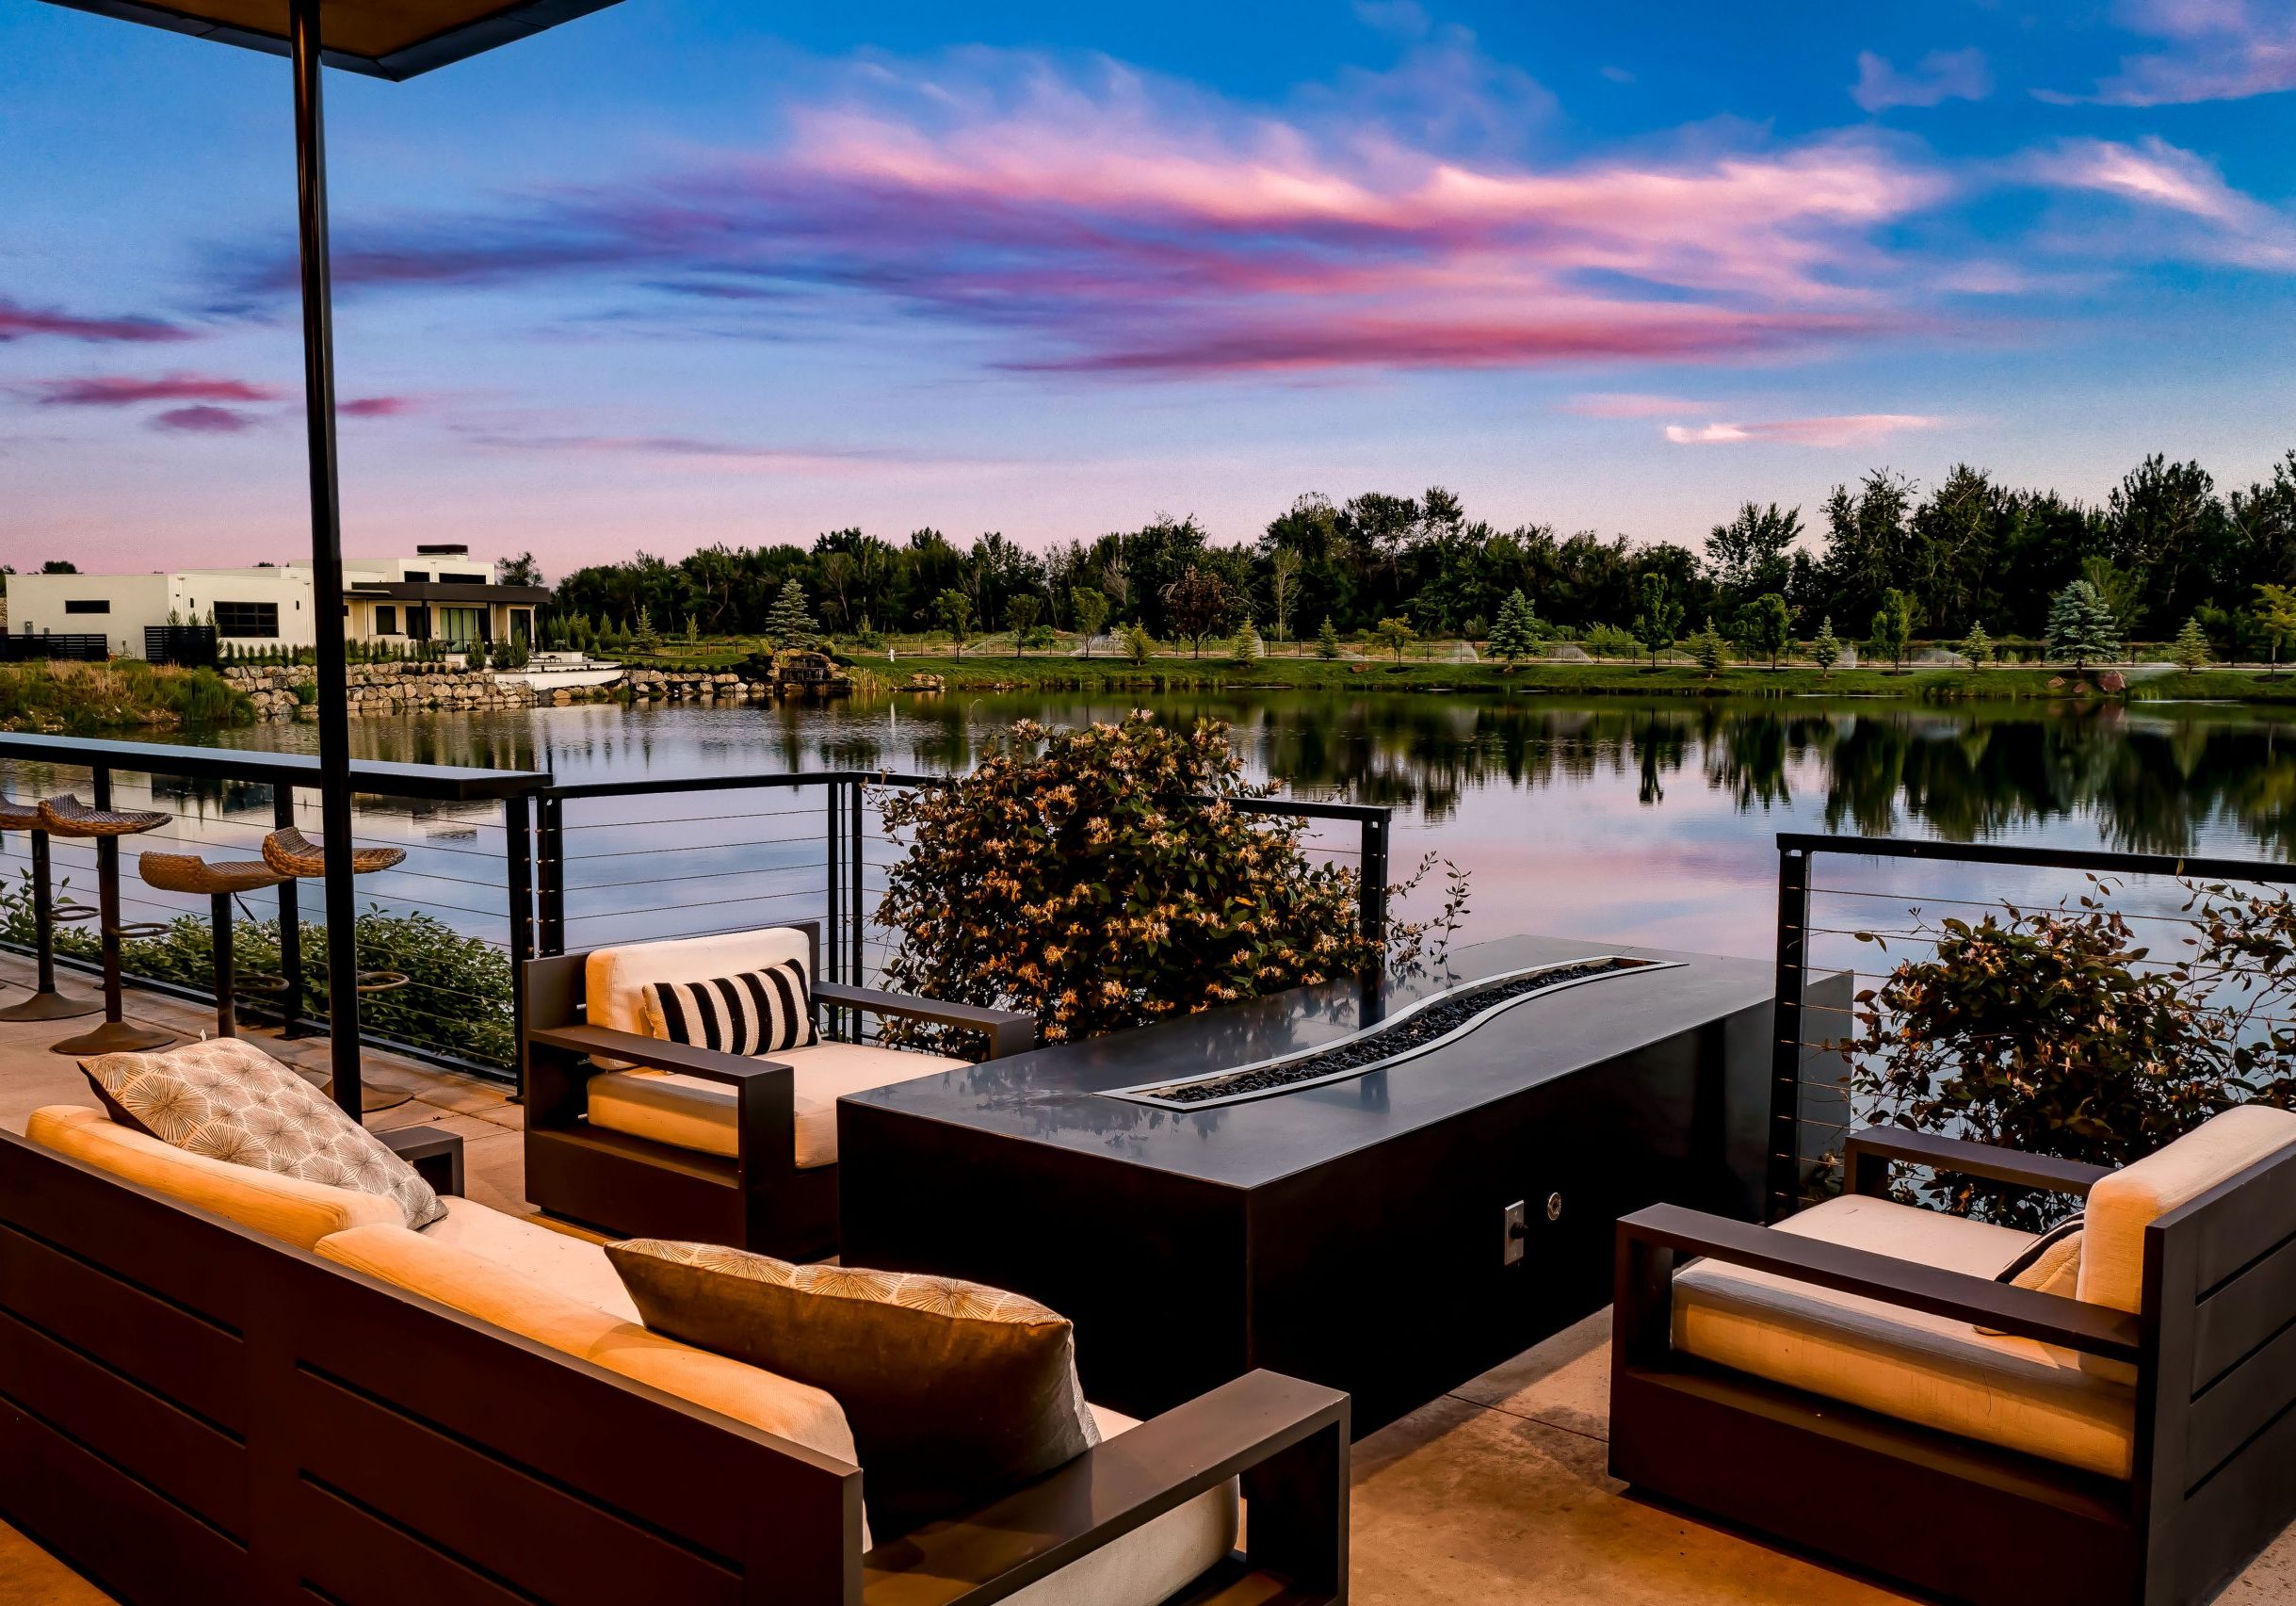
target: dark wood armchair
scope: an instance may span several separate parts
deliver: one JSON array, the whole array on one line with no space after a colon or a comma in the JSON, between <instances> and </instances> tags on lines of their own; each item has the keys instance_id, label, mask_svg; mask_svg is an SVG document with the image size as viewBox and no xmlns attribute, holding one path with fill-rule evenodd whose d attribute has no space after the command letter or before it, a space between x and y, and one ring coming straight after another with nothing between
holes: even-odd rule
<instances>
[{"instance_id":1,"label":"dark wood armchair","mask_svg":"<svg viewBox=\"0 0 2296 1606\"><path fill-rule=\"evenodd\" d=\"M588 952L527 961L523 1065L526 1197L542 1210L611 1233L725 1243L797 1260L820 1258L837 1252L837 1171L833 1160L800 1152L798 1114L801 1104L820 1122L820 1106L834 1091L807 1093L818 1049L796 1049L775 1058L746 1058L593 1024L588 1019ZM618 1062L731 1089L709 1113L723 1124L708 1135L713 1150L591 1121L592 1082ZM1026 1014L817 981L811 994L817 1013L894 1016L974 1031L992 1059L1024 1051L1036 1044L1035 1021ZM841 1055L882 1055L881 1082L930 1073L950 1063L885 1049L831 1045ZM817 927L794 921L789 928L806 933L817 960Z\"/></svg>"},{"instance_id":2,"label":"dark wood armchair","mask_svg":"<svg viewBox=\"0 0 2296 1606\"><path fill-rule=\"evenodd\" d=\"M1617 1238L1609 1469L1644 1495L1693 1508L1952 1599L2002 1606L2174 1606L2204 1600L2296 1514L2296 1146L2254 1158L2142 1225L2140 1310L2011 1286L1988 1275L1863 1249L1817 1225L1763 1228L1663 1205L1624 1218ZM1934 1426L1935 1403L1902 1367L1860 1403L1712 1361L1686 1347L1686 1308L1701 1276L1784 1278L1811 1294L1873 1301L1850 1326L1883 1352L1899 1312L1908 1327L2011 1353L2036 1372L2121 1388L2127 1440L2121 1475ZM1881 1200L1899 1162L2083 1196L2120 1172L1893 1129L1868 1129L1849 1141L1845 1196L1815 1209L1837 1218L1905 1209ZM2098 1236L2102 1203L2089 1214L2088 1237Z\"/></svg>"}]
</instances>

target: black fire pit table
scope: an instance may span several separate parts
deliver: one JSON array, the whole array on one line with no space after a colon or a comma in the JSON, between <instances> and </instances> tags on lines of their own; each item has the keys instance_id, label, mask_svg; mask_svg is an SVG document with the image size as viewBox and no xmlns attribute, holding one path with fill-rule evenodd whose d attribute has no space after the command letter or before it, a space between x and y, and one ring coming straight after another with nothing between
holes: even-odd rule
<instances>
[{"instance_id":1,"label":"black fire pit table","mask_svg":"<svg viewBox=\"0 0 2296 1606\"><path fill-rule=\"evenodd\" d=\"M1519 936L1457 950L1438 972L1389 981L1368 998L1352 980L848 1095L838 1103L843 1257L848 1264L957 1275L1027 1293L1075 1321L1086 1393L1134 1416L1151 1416L1258 1366L1350 1391L1359 1434L1395 1419L1597 1308L1609 1298L1614 1219L1659 1200L1755 1219L1763 1186L1774 969L1768 963Z\"/></svg>"}]
</instances>

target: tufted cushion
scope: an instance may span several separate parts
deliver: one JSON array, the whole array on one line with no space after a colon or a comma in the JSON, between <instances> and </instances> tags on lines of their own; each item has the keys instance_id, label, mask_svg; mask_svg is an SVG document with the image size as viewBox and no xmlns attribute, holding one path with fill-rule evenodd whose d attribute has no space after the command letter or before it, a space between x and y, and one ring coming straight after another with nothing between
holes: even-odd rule
<instances>
[{"instance_id":1,"label":"tufted cushion","mask_svg":"<svg viewBox=\"0 0 2296 1606\"><path fill-rule=\"evenodd\" d=\"M958 1516L1079 1455L1098 1440L1098 1431L1076 1381L1073 1328L1066 1320L1024 1296L953 1279L823 1265L799 1266L750 1252L707 1245L640 1240L608 1246L607 1254L652 1330L825 1389L844 1405L866 1475L863 1495L881 1543L939 1517Z\"/></svg>"},{"instance_id":2,"label":"tufted cushion","mask_svg":"<svg viewBox=\"0 0 2296 1606\"><path fill-rule=\"evenodd\" d=\"M191 1154L252 1169L390 1198L397 1203L407 1226L420 1228L445 1214L437 1195L412 1167L296 1073L242 1039L224 1038L186 1045L164 1052L110 1054L81 1061L81 1069L110 1107L152 1137Z\"/></svg>"}]
</instances>

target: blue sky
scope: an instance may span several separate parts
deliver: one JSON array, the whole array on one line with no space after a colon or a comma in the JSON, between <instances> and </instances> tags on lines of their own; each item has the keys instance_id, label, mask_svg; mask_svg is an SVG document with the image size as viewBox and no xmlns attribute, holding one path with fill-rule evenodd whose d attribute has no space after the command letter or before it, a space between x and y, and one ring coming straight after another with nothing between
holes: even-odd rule
<instances>
[{"instance_id":1,"label":"blue sky","mask_svg":"<svg viewBox=\"0 0 2296 1606\"><path fill-rule=\"evenodd\" d=\"M2082 6L1457 6L1385 3L789 7L627 0L542 38L401 86L331 77L348 548L376 554L427 539L539 553L547 567L720 542L800 541L849 523L896 538L919 526L1045 542L1193 511L1221 539L1249 538L1299 493L1452 486L1480 517L1692 542L1746 496L1804 503L1883 463L1930 481L1960 460L2093 498L2148 450L2192 457L2242 484L2296 443L2296 0L2116 0ZM284 64L25 0L0 0L0 560L124 568L290 556L304 544Z\"/></svg>"}]
</instances>

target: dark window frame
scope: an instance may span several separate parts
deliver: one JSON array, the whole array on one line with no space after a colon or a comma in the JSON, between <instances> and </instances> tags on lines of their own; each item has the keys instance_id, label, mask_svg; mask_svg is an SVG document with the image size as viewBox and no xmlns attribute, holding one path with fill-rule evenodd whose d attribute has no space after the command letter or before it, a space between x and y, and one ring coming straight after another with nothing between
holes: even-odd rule
<instances>
[{"instance_id":1,"label":"dark window frame","mask_svg":"<svg viewBox=\"0 0 2296 1606\"><path fill-rule=\"evenodd\" d=\"M108 614L111 610L111 603L109 599L69 598L64 601L63 611L68 614Z\"/></svg>"},{"instance_id":2,"label":"dark window frame","mask_svg":"<svg viewBox=\"0 0 2296 1606\"><path fill-rule=\"evenodd\" d=\"M219 636L232 639L274 640L280 636L279 622L280 609L278 602L255 602L217 600L211 607Z\"/></svg>"}]
</instances>

